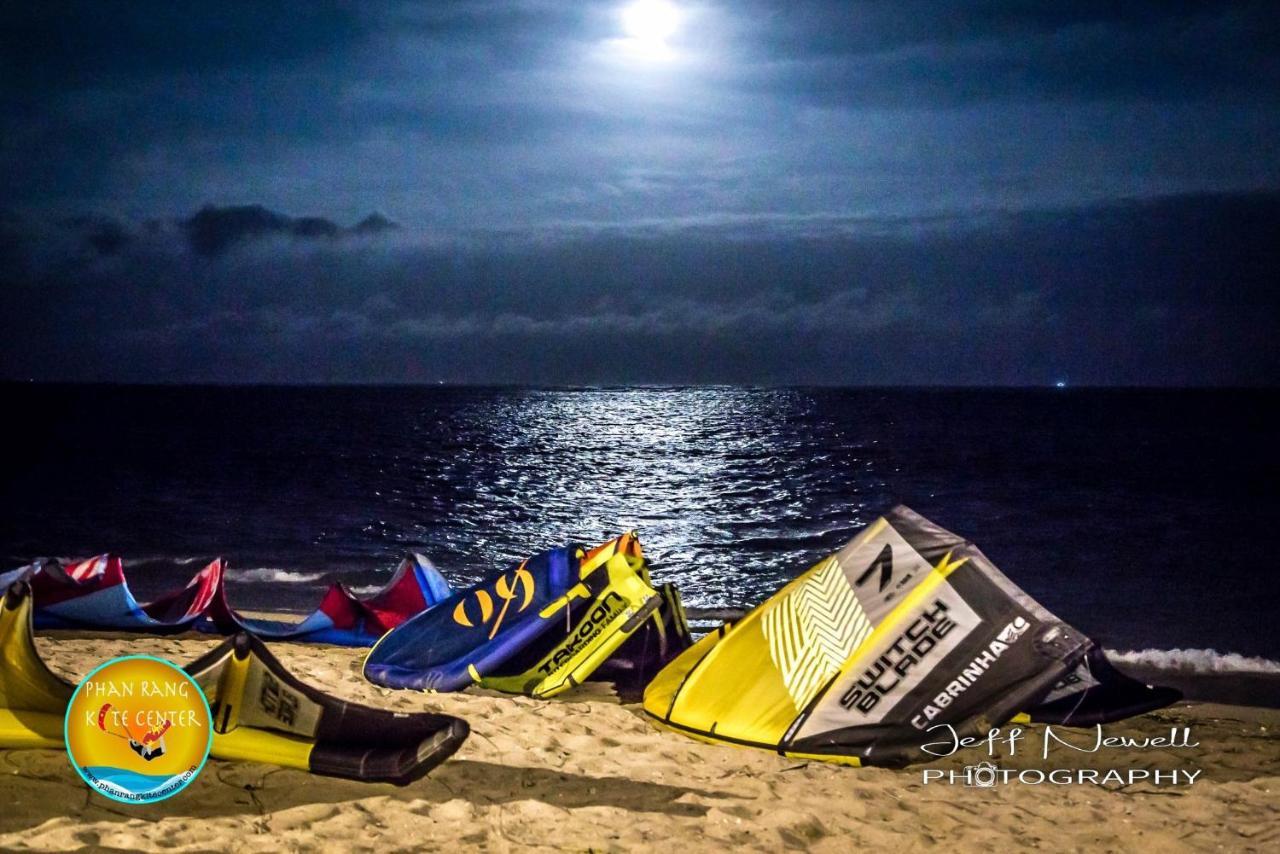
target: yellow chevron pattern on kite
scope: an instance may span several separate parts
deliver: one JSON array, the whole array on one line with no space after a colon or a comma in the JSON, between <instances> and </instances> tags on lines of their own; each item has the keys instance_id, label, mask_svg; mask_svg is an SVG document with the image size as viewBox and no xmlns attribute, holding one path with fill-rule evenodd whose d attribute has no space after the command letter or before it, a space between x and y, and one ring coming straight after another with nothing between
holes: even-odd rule
<instances>
[{"instance_id":1,"label":"yellow chevron pattern on kite","mask_svg":"<svg viewBox=\"0 0 1280 854\"><path fill-rule=\"evenodd\" d=\"M873 629L845 576L836 557L832 556L790 595L777 601L761 618L761 628L769 644L770 656L798 711L804 710L814 695L843 665Z\"/></svg>"}]
</instances>

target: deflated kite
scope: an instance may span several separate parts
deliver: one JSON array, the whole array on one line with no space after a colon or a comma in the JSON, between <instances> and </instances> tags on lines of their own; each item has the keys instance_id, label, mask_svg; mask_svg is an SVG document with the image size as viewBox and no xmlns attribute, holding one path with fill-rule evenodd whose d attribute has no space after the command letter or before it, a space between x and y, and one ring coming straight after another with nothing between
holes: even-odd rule
<instances>
[{"instance_id":1,"label":"deflated kite","mask_svg":"<svg viewBox=\"0 0 1280 854\"><path fill-rule=\"evenodd\" d=\"M268 762L327 776L404 785L419 778L453 754L467 738L470 729L463 719L435 713L396 713L342 701L304 683L288 673L260 640L242 632L184 668L204 691L213 716L214 732L211 756L222 759Z\"/></svg>"},{"instance_id":2,"label":"deflated kite","mask_svg":"<svg viewBox=\"0 0 1280 854\"><path fill-rule=\"evenodd\" d=\"M795 579L736 623L709 634L664 668L644 692L644 710L661 724L697 738L774 750L784 755L862 765L899 765L931 758L919 748L930 741L929 728L949 723L960 736L980 735L1023 712L1032 720L1087 725L1145 712L1176 701L1178 692L1147 687L1107 667L1097 644L1054 616L1006 578L975 546L900 506L872 524L848 545Z\"/></svg>"},{"instance_id":3,"label":"deflated kite","mask_svg":"<svg viewBox=\"0 0 1280 854\"><path fill-rule=\"evenodd\" d=\"M195 575L184 587L145 604L139 603L129 588L119 556L106 554L64 565L56 560L45 560L0 575L0 590L21 579L28 581L36 602L35 627L59 629L73 628L175 633L190 630L204 614L223 584L223 562L217 558Z\"/></svg>"},{"instance_id":4,"label":"deflated kite","mask_svg":"<svg viewBox=\"0 0 1280 854\"><path fill-rule=\"evenodd\" d=\"M332 584L316 610L299 622L246 618L229 605L224 561L216 558L183 588L141 605L130 591L119 556L105 555L65 564L50 558L0 575L0 590L21 578L31 585L35 602L35 624L38 629L87 629L174 633L193 629L229 635L244 630L268 639L326 643L348 646L369 646L390 629L452 594L448 582L422 554L406 555L388 584L368 598L359 598L340 582Z\"/></svg>"},{"instance_id":5,"label":"deflated kite","mask_svg":"<svg viewBox=\"0 0 1280 854\"><path fill-rule=\"evenodd\" d=\"M590 551L575 545L544 552L451 597L386 634L370 652L363 671L371 681L388 687L456 691L473 684L508 692L547 698L581 682L643 626L655 636L639 642L630 654L632 658L675 653L688 637L677 599L672 599L673 608L661 609L663 598L651 585L645 560L636 534L629 533ZM648 662L631 660L633 667L644 668ZM657 662L651 663L649 673L657 670ZM681 629L668 628L677 620Z\"/></svg>"},{"instance_id":6,"label":"deflated kite","mask_svg":"<svg viewBox=\"0 0 1280 854\"><path fill-rule=\"evenodd\" d=\"M316 610L299 622L248 618L237 613L228 603L225 584L219 585L207 611L207 620L199 624L199 628L226 634L247 631L265 639L326 643L347 646L369 646L383 635L409 618L449 597L452 591L447 581L425 556L411 552L402 560L392 578L383 588L367 598L359 598L340 582L332 584Z\"/></svg>"},{"instance_id":7,"label":"deflated kite","mask_svg":"<svg viewBox=\"0 0 1280 854\"><path fill-rule=\"evenodd\" d=\"M420 777L453 754L469 735L468 725L460 718L430 713L395 713L344 702L305 684L289 673L260 641L242 632L185 667L209 700L214 730L211 753L214 758L271 763L324 775L370 782L389 782L402 785ZM30 587L23 581L10 586L0 606L0 748L57 748L63 746L63 719L75 686L48 669L34 645ZM122 733L153 753L162 745L163 733Z\"/></svg>"}]
</instances>

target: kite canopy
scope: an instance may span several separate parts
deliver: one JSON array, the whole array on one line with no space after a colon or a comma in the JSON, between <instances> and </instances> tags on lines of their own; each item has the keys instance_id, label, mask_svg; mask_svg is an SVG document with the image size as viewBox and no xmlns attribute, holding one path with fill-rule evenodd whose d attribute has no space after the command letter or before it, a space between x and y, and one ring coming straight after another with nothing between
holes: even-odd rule
<instances>
[{"instance_id":1,"label":"kite canopy","mask_svg":"<svg viewBox=\"0 0 1280 854\"><path fill-rule=\"evenodd\" d=\"M371 681L388 687L454 691L476 684L503 691L547 698L583 681L642 626L655 617L662 599L650 584L643 553L635 533L629 533L589 551L575 545L545 552L463 591L388 633L370 652L363 671Z\"/></svg>"},{"instance_id":2,"label":"kite canopy","mask_svg":"<svg viewBox=\"0 0 1280 854\"><path fill-rule=\"evenodd\" d=\"M214 733L211 755L216 758L271 763L324 775L370 782L407 783L422 776L455 752L470 731L460 718L430 713L393 713L342 701L300 681L286 670L261 641L242 633L184 667L205 693L213 713ZM0 748L58 748L64 744L63 719L75 686L50 670L35 648L30 587L23 581L10 586L0 606Z\"/></svg>"},{"instance_id":3,"label":"kite canopy","mask_svg":"<svg viewBox=\"0 0 1280 854\"><path fill-rule=\"evenodd\" d=\"M223 583L223 562L217 558L194 576L186 586L145 604L139 603L129 588L119 556L105 554L65 565L55 560L46 560L0 575L0 585L8 585L20 579L27 579L36 602L35 621L36 628L76 628L174 633L190 630L208 608Z\"/></svg>"},{"instance_id":4,"label":"kite canopy","mask_svg":"<svg viewBox=\"0 0 1280 854\"><path fill-rule=\"evenodd\" d=\"M207 612L208 620L201 623L198 628L230 635L243 630L267 639L328 643L347 646L370 646L383 635L409 618L449 597L452 591L447 581L425 556L411 552L403 558L388 584L368 598L360 599L340 582L331 585L317 609L298 623L245 617L235 611L228 602L225 583L219 586Z\"/></svg>"},{"instance_id":5,"label":"kite canopy","mask_svg":"<svg viewBox=\"0 0 1280 854\"><path fill-rule=\"evenodd\" d=\"M919 747L937 739L928 728L949 723L960 736L983 734L1028 708L1031 720L1077 722L1109 720L1167 705L1177 694L1150 689L1109 669L1092 668L1092 685L1072 678L1089 665L1096 644L1053 615L1007 579L975 546L901 506L875 522L839 552L817 564L746 615L740 622L708 635L663 669L644 692L644 710L662 724L695 737L769 749L786 755L854 764L899 765L932 758Z\"/></svg>"},{"instance_id":6,"label":"kite canopy","mask_svg":"<svg viewBox=\"0 0 1280 854\"><path fill-rule=\"evenodd\" d=\"M452 592L447 581L423 555L410 553L402 560L389 584L368 598L359 598L341 583L332 584L315 611L299 622L247 618L234 610L228 602L224 562L219 558L210 563L184 587L141 605L129 589L120 557L105 555L66 564L53 560L44 560L0 575L0 590L20 579L29 581L35 600L35 626L40 629L91 629L173 633L194 629L231 635L243 630L270 639L327 643L348 646L368 646L396 625L448 597Z\"/></svg>"}]
</instances>

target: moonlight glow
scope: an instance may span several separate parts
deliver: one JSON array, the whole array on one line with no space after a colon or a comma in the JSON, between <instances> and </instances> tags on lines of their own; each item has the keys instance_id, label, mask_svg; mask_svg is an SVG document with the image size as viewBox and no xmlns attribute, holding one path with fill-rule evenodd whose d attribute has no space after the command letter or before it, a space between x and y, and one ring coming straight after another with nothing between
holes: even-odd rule
<instances>
[{"instance_id":1,"label":"moonlight glow","mask_svg":"<svg viewBox=\"0 0 1280 854\"><path fill-rule=\"evenodd\" d=\"M676 31L680 22L680 15L676 7L664 0L638 0L622 10L622 24L630 47L644 54L655 57L668 55L670 51L667 41Z\"/></svg>"}]
</instances>

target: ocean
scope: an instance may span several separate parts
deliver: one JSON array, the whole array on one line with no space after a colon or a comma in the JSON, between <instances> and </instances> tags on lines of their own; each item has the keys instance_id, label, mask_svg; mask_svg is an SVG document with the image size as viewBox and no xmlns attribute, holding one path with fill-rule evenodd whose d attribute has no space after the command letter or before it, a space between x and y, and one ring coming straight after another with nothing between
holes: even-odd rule
<instances>
[{"instance_id":1,"label":"ocean","mask_svg":"<svg viewBox=\"0 0 1280 854\"><path fill-rule=\"evenodd\" d=\"M540 550L573 541L593 543L636 528L660 580L677 582L688 604L705 617L749 607L850 538L881 512L900 502L976 542L1007 575L1053 611L1115 650L1204 659L1206 667L1280 668L1272 526L1280 522L1274 390L888 389L697 387L546 388L432 387L150 387L5 384L1 387L9 428L3 451L0 571L44 555L122 554L136 592L145 595L173 587L215 554L229 559L232 604L245 609L308 611L334 578L366 594L385 582L403 549L424 552L454 584L464 585Z\"/></svg>"}]
</instances>

